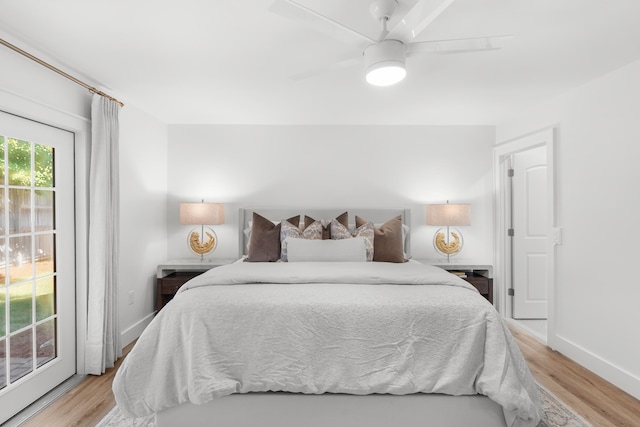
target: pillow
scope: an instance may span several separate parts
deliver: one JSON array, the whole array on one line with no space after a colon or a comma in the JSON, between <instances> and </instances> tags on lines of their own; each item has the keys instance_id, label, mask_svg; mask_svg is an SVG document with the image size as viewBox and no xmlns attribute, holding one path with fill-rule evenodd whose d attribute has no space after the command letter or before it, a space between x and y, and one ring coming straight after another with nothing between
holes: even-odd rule
<instances>
[{"instance_id":1,"label":"pillow","mask_svg":"<svg viewBox=\"0 0 640 427\"><path fill-rule=\"evenodd\" d=\"M403 243L403 229L402 218L400 215L387 221L378 228L374 228L374 245L373 261L400 263L406 262ZM368 221L356 215L356 228L364 224L368 223Z\"/></svg>"},{"instance_id":2,"label":"pillow","mask_svg":"<svg viewBox=\"0 0 640 427\"><path fill-rule=\"evenodd\" d=\"M281 245L281 260L287 262L287 243L290 238L299 239L322 240L323 227L321 221L316 221L312 223L302 231L287 220L283 220L281 223L280 237Z\"/></svg>"},{"instance_id":3,"label":"pillow","mask_svg":"<svg viewBox=\"0 0 640 427\"><path fill-rule=\"evenodd\" d=\"M367 258L367 250L366 239L360 235L359 237L340 240L311 240L287 237L288 258L289 262L366 262Z\"/></svg>"},{"instance_id":4,"label":"pillow","mask_svg":"<svg viewBox=\"0 0 640 427\"><path fill-rule=\"evenodd\" d=\"M348 228L348 212L345 212L335 218L338 222ZM323 227L323 234L322 239L331 239L331 222L325 227ZM305 215L304 220L304 224L305 228L316 221L314 219Z\"/></svg>"},{"instance_id":5,"label":"pillow","mask_svg":"<svg viewBox=\"0 0 640 427\"><path fill-rule=\"evenodd\" d=\"M353 234L349 232L348 228L341 224L334 218L331 222L331 235L332 239L336 240L349 239L353 237L364 237L367 249L367 261L372 261L374 253L374 226L370 222L356 228Z\"/></svg>"},{"instance_id":6,"label":"pillow","mask_svg":"<svg viewBox=\"0 0 640 427\"><path fill-rule=\"evenodd\" d=\"M248 256L244 261L251 262L274 262L280 259L281 251L280 237L281 223L274 224L273 222L254 212L252 222L251 233L249 241ZM292 224L299 224L300 216L296 216L286 220Z\"/></svg>"},{"instance_id":7,"label":"pillow","mask_svg":"<svg viewBox=\"0 0 640 427\"><path fill-rule=\"evenodd\" d=\"M251 241L251 237L253 225L253 220L249 220L248 225L243 231L244 237L245 243L246 241L245 248L245 254L248 254ZM291 224L299 224L300 216L296 216L288 219ZM270 221L277 227L278 222L274 221Z\"/></svg>"}]
</instances>

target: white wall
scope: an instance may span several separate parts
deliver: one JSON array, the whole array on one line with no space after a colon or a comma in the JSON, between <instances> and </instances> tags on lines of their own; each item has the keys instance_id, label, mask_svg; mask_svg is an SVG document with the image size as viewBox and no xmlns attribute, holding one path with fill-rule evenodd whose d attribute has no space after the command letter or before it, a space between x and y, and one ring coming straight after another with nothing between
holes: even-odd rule
<instances>
[{"instance_id":1,"label":"white wall","mask_svg":"<svg viewBox=\"0 0 640 427\"><path fill-rule=\"evenodd\" d=\"M640 308L640 287L635 277L635 266L638 261L640 236L640 203L638 186L640 181L640 60L524 113L497 127L497 141L503 142L554 124L559 130L557 149L557 201L559 225L563 228L563 243L557 250L556 300L555 304L556 336L549 339L557 344L557 349L640 399Z\"/></svg>"},{"instance_id":2,"label":"white wall","mask_svg":"<svg viewBox=\"0 0 640 427\"><path fill-rule=\"evenodd\" d=\"M77 199L76 204L76 226L86 230L86 188L84 179L88 166L86 149L90 140L90 95L86 90L19 55L1 46L0 47L0 109L10 113L75 132L76 184ZM76 358L78 371L84 372L84 339L86 323L86 232L78 232L76 239L77 248L76 261L76 308L77 338ZM33 49L29 49L31 53L47 61L52 60ZM0 32L0 36L4 39L13 42L10 38Z\"/></svg>"},{"instance_id":3,"label":"white wall","mask_svg":"<svg viewBox=\"0 0 640 427\"><path fill-rule=\"evenodd\" d=\"M167 194L167 126L156 119L139 110L134 105L127 105L120 111L120 208L121 212L120 225L120 285L119 289L120 325L122 333L122 344L125 345L137 338L153 317L155 309L155 281L157 265L167 258L166 208ZM133 304L130 299L133 291Z\"/></svg>"},{"instance_id":4,"label":"white wall","mask_svg":"<svg viewBox=\"0 0 640 427\"><path fill-rule=\"evenodd\" d=\"M166 126L132 106L127 104L120 112L121 233L120 282L120 319L124 345L136 337L153 313L154 307L154 285L153 278L157 264L166 259L166 168L167 134ZM91 95L87 90L18 54L0 45L0 109L76 132L76 187L78 209L82 215L82 205L86 200L83 178L87 171L88 161L86 148L90 140L90 113ZM80 236L78 246L78 286L76 298L78 305L78 336L83 338L86 307L86 270L82 264L86 259L86 237ZM0 31L0 36L57 67L65 68L34 48L18 42ZM130 290L134 290L134 305L128 305L128 294ZM79 227L86 226L86 220L79 216L76 220ZM78 361L83 361L82 349L79 345Z\"/></svg>"},{"instance_id":5,"label":"white wall","mask_svg":"<svg viewBox=\"0 0 640 427\"><path fill-rule=\"evenodd\" d=\"M87 90L20 55L10 50L4 46L0 46L0 99L0 103L11 98L11 109L20 109L22 113L30 114L30 111L22 111L22 105L26 105L25 102L30 102L32 109L40 110L44 108L48 109L48 115L62 115L82 120L90 118L90 103L91 95ZM5 33L0 30L0 37L24 49L55 66L59 66L54 59L48 57L34 48L18 43ZM14 96L22 100L13 99Z\"/></svg>"},{"instance_id":6,"label":"white wall","mask_svg":"<svg viewBox=\"0 0 640 427\"><path fill-rule=\"evenodd\" d=\"M492 169L492 148L495 136L493 127L362 126L169 125L168 252L170 258L192 257L186 246L186 236L191 226L180 226L178 211L180 202L201 200L226 203L226 225L214 226L220 242L213 257L225 258L238 256L238 207L354 208L359 207L412 208L412 255L416 258L438 258L431 241L436 228L426 226L425 204L433 202L467 202L472 204L472 225L461 230L465 239L465 247L459 256L461 260L491 263L493 254Z\"/></svg>"}]
</instances>

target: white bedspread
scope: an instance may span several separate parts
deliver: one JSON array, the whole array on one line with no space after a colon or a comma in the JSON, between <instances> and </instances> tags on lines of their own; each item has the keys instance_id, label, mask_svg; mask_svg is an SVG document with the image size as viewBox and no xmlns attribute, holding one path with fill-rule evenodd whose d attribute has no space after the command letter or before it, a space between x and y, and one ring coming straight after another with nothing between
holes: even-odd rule
<instances>
[{"instance_id":1,"label":"white bedspread","mask_svg":"<svg viewBox=\"0 0 640 427\"><path fill-rule=\"evenodd\" d=\"M536 426L539 420L540 398L532 376L504 321L489 303L468 283L440 269L411 261L403 264L375 263L237 263L213 269L187 283L170 303L166 305L146 329L117 372L113 389L118 406L128 416L142 416L187 402L201 404L231 393L282 391L313 394L326 393L373 394L443 393L453 395L484 394L502 406L508 426Z\"/></svg>"}]
</instances>

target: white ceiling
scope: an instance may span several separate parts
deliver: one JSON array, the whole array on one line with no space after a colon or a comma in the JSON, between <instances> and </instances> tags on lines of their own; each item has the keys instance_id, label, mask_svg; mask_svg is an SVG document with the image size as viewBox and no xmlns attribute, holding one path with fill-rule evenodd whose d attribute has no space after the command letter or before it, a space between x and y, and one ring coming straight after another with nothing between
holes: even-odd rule
<instances>
[{"instance_id":1,"label":"white ceiling","mask_svg":"<svg viewBox=\"0 0 640 427\"><path fill-rule=\"evenodd\" d=\"M312 23L295 20L270 10L273 0L55 0L0 0L0 30L22 47L33 46L81 78L89 78L108 93L147 112L167 123L332 124L495 124L526 107L562 93L640 58L640 2L633 0L457 0L416 38L423 41L509 34L514 36L502 50L459 54L434 54L407 58L407 78L396 86L380 88L366 84L361 60L302 79L291 78L300 73L322 70L340 58L361 58L362 44L350 43ZM298 0L361 32L378 30L369 12L369 0ZM418 0L400 0L400 14Z\"/></svg>"}]
</instances>

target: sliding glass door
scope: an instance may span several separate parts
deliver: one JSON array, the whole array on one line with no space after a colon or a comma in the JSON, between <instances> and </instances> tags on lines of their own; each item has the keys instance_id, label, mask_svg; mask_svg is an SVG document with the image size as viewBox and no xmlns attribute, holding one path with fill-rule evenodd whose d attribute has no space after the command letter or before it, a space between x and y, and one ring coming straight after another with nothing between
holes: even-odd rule
<instances>
[{"instance_id":1,"label":"sliding glass door","mask_svg":"<svg viewBox=\"0 0 640 427\"><path fill-rule=\"evenodd\" d=\"M6 113L0 112L0 424L75 373L75 303L74 192L73 153L74 135L69 132Z\"/></svg>"}]
</instances>

